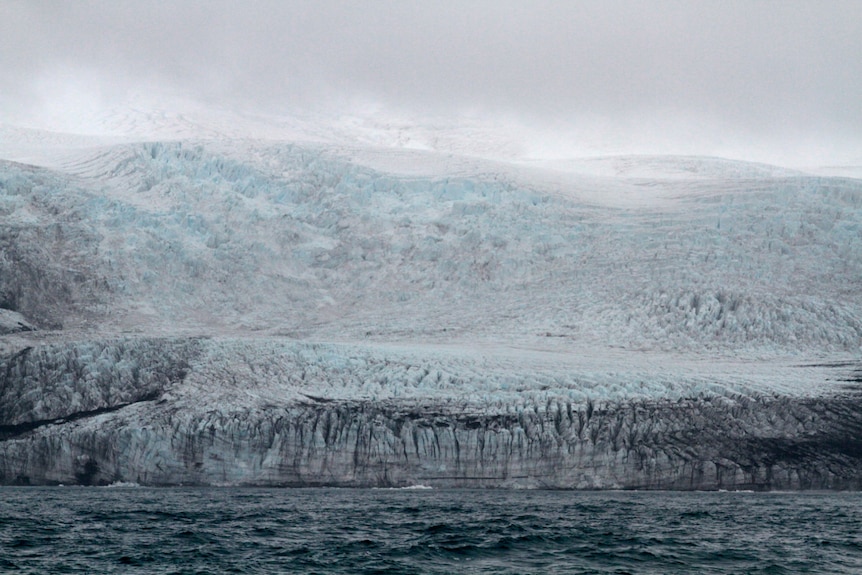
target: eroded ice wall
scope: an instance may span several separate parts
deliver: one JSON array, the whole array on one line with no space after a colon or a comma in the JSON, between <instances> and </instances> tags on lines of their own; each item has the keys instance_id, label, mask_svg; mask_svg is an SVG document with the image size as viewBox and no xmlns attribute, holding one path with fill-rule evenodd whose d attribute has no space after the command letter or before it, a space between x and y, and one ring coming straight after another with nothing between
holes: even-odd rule
<instances>
[{"instance_id":1,"label":"eroded ice wall","mask_svg":"<svg viewBox=\"0 0 862 575\"><path fill-rule=\"evenodd\" d=\"M572 373L572 365L555 367L536 377L528 361L496 371L493 356L481 360L492 380L478 376L461 355L283 342L266 342L270 351L250 359L248 341L124 341L32 350L2 359L4 395L0 396L0 482L8 484L106 484L126 480L151 485L282 485L506 487L687 489L857 489L862 487L862 414L857 386L860 372L854 365L790 366L814 388L782 393L755 379L723 387L720 373L654 392L643 374L622 370L602 375ZM151 391L142 396L114 377L77 379L62 391L50 365L80 357L88 349L94 364L111 354L120 363L148 365ZM34 409L22 407L30 397L74 397L42 409L44 419L25 418ZM434 370L460 385L460 391L449 391ZM616 378L621 390L611 394L607 382ZM386 385L369 384L368 378L386 376ZM214 367L210 354L217 352L223 361ZM85 360L84 372L99 372ZM716 385L705 388L703 382L714 378Z\"/></svg>"}]
</instances>

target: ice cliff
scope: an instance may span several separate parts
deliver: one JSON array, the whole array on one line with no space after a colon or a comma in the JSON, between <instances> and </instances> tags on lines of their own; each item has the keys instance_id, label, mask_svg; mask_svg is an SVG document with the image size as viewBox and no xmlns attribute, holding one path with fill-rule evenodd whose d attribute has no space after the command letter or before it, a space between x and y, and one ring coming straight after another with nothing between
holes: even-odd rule
<instances>
[{"instance_id":1,"label":"ice cliff","mask_svg":"<svg viewBox=\"0 0 862 575\"><path fill-rule=\"evenodd\" d=\"M128 144L71 152L49 168L0 161L0 482L29 484L138 482L143 484L378 485L599 488L734 489L859 488L862 481L858 399L862 311L862 182L710 158L614 158L551 166L502 163L417 152L241 140Z\"/></svg>"},{"instance_id":2,"label":"ice cliff","mask_svg":"<svg viewBox=\"0 0 862 575\"><path fill-rule=\"evenodd\" d=\"M862 485L862 450L859 384L862 372L851 365L789 365L776 362L755 366L701 364L661 366L660 358L642 358L637 365L614 366L619 357L584 359L550 352L500 356L479 350L399 348L289 342L285 340L127 339L28 348L0 362L5 384L0 401L0 482L18 484L106 484L124 482L157 485L395 486L696 489L859 489Z\"/></svg>"}]
</instances>

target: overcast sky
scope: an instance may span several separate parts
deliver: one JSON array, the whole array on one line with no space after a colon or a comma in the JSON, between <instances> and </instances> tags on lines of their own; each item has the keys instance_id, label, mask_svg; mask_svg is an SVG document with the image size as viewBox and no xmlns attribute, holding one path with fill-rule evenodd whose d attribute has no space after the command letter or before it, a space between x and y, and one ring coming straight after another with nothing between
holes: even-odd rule
<instances>
[{"instance_id":1,"label":"overcast sky","mask_svg":"<svg viewBox=\"0 0 862 575\"><path fill-rule=\"evenodd\" d=\"M0 0L0 119L7 121L88 106L115 106L134 94L157 91L244 109L286 114L294 110L355 110L363 107L445 117L478 116L522 124L561 142L606 140L624 151L681 151L744 154L761 149L765 156L821 156L825 160L862 162L862 1L729 0L661 2L631 1L351 1L78 1Z\"/></svg>"}]
</instances>

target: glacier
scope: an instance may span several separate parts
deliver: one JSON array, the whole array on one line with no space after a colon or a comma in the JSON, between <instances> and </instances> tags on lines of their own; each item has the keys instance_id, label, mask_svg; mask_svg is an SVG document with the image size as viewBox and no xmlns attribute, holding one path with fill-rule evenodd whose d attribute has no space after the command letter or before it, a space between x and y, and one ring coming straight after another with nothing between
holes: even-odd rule
<instances>
[{"instance_id":1,"label":"glacier","mask_svg":"<svg viewBox=\"0 0 862 575\"><path fill-rule=\"evenodd\" d=\"M550 162L501 160L355 144L224 138L117 143L69 148L38 165L0 159L0 484L279 485L506 487L592 489L860 489L862 481L859 394L862 371L862 181L717 158L639 156Z\"/></svg>"},{"instance_id":2,"label":"glacier","mask_svg":"<svg viewBox=\"0 0 862 575\"><path fill-rule=\"evenodd\" d=\"M557 352L468 350L444 347L429 349L349 344L313 344L283 339L128 339L30 347L4 359L0 368L5 372L0 431L0 482L16 484L111 484L126 481L144 485L378 486L667 489L860 489L860 369L850 364L789 364L778 362L748 366L701 363L665 366L659 357L619 366L613 357L574 358ZM808 391L793 393L775 387L775 381ZM853 387L834 380L857 381Z\"/></svg>"}]
</instances>

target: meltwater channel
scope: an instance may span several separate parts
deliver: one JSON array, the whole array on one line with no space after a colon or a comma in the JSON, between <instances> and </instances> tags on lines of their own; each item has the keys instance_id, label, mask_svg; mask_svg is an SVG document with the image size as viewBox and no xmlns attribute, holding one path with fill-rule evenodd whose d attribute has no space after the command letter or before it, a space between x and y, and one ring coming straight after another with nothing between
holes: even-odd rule
<instances>
[{"instance_id":1,"label":"meltwater channel","mask_svg":"<svg viewBox=\"0 0 862 575\"><path fill-rule=\"evenodd\" d=\"M325 574L523 574L818 573L862 573L862 493L618 492L439 490L144 488L15 488L0 488L0 573L157 573L161 574L280 573Z\"/></svg>"}]
</instances>

